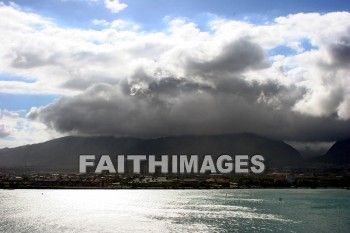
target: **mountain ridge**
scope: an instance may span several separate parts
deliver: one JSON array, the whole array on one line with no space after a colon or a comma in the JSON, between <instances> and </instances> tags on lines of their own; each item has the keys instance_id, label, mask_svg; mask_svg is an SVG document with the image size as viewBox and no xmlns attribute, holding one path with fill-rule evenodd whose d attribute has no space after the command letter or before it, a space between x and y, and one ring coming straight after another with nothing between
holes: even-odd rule
<instances>
[{"instance_id":1,"label":"mountain ridge","mask_svg":"<svg viewBox=\"0 0 350 233\"><path fill-rule=\"evenodd\" d=\"M97 156L108 154L112 156L120 154L142 154L149 155L154 154L157 156L164 154L170 155L175 154L179 155L182 154L189 155L196 154L202 157L207 154L211 154L215 158L222 154L236 155L241 154L246 154L251 156L255 154L261 154L266 158L266 167L274 167L278 168L292 166L298 166L303 163L303 159L298 151L288 144L282 141L271 139L257 135L248 133L223 135L207 136L196 136L192 135L164 137L159 138L145 139L130 137L100 136L68 136L51 140L45 142L17 147L0 149L0 168L27 169L50 171L70 171L74 172L78 171L79 161L79 155L84 154L93 154Z\"/></svg>"}]
</instances>

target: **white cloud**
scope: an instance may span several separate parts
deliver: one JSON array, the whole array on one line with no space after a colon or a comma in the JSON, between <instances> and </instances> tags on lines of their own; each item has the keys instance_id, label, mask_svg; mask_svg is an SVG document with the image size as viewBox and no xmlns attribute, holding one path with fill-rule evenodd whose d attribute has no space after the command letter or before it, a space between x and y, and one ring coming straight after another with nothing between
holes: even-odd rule
<instances>
[{"instance_id":1,"label":"white cloud","mask_svg":"<svg viewBox=\"0 0 350 233\"><path fill-rule=\"evenodd\" d=\"M23 111L16 111L0 110L0 127L0 148L9 147L13 147L21 145L37 143L62 136L65 134L60 134L55 131L50 129L42 123L30 120L23 116Z\"/></svg>"},{"instance_id":2,"label":"white cloud","mask_svg":"<svg viewBox=\"0 0 350 233\"><path fill-rule=\"evenodd\" d=\"M100 25L104 27L109 27L110 25L111 24L107 21L105 20L101 20L96 19L92 20L92 23L95 25Z\"/></svg>"},{"instance_id":3,"label":"white cloud","mask_svg":"<svg viewBox=\"0 0 350 233\"><path fill-rule=\"evenodd\" d=\"M105 7L109 9L112 13L117 13L125 9L128 5L124 3L122 3L118 0L104 0Z\"/></svg>"},{"instance_id":4,"label":"white cloud","mask_svg":"<svg viewBox=\"0 0 350 233\"><path fill-rule=\"evenodd\" d=\"M98 25L107 28L118 29L123 30L127 30L136 31L140 29L140 26L135 23L130 21L122 20L118 19L111 22L105 20L101 20L95 19L91 21L94 25Z\"/></svg>"}]
</instances>

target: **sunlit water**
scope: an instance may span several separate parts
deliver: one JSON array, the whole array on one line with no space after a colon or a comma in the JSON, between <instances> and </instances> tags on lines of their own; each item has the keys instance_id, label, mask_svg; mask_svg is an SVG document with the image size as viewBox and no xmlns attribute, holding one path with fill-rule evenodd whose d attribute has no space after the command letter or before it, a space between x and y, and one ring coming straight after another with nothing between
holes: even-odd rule
<instances>
[{"instance_id":1,"label":"sunlit water","mask_svg":"<svg viewBox=\"0 0 350 233\"><path fill-rule=\"evenodd\" d=\"M146 232L303 232L350 232L350 190L345 190L0 190L0 232Z\"/></svg>"}]
</instances>

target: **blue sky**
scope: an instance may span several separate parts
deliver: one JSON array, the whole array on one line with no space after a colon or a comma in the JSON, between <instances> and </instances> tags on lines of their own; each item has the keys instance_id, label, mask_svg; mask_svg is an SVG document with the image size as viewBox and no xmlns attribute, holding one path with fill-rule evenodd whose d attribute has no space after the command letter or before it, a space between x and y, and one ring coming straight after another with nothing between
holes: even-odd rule
<instances>
[{"instance_id":1,"label":"blue sky","mask_svg":"<svg viewBox=\"0 0 350 233\"><path fill-rule=\"evenodd\" d=\"M0 109L4 109L12 111L23 110L20 114L25 115L29 111L31 107L35 107L44 106L50 103L61 96L57 94L29 94L19 93L21 94L13 93L0 93ZM35 78L29 78L25 76L20 76L7 73L0 73L0 81L14 82L33 83L35 82Z\"/></svg>"},{"instance_id":2,"label":"blue sky","mask_svg":"<svg viewBox=\"0 0 350 233\"><path fill-rule=\"evenodd\" d=\"M92 19L102 19L109 20L120 19L133 21L141 25L144 30L159 30L165 26L163 19L165 16L176 17L185 17L195 22L200 26L207 21L207 19L215 15L222 18L235 19L241 19L248 17L255 23L273 19L279 16L285 16L289 14L315 12L324 13L336 11L350 10L350 2L342 0L317 0L297 1L285 0L287 1L275 0L268 0L264 1L258 0L222 0L218 1L208 0L126 0L121 1L129 6L125 9L117 14L112 13L105 8L102 0L95 1L73 0L37 0L33 1L23 0L15 0L14 2L20 6L44 16L52 18L62 26L73 27L82 27L87 28L92 27L91 22ZM10 2L6 0L5 3Z\"/></svg>"}]
</instances>

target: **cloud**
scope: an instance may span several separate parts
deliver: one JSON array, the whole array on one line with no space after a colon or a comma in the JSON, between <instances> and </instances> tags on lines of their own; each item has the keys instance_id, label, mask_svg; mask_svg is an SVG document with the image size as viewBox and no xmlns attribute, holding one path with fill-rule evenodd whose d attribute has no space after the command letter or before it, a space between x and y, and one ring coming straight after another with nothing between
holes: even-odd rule
<instances>
[{"instance_id":1,"label":"cloud","mask_svg":"<svg viewBox=\"0 0 350 233\"><path fill-rule=\"evenodd\" d=\"M191 74L195 74L201 76L213 74L220 77L219 73L224 74L231 74L240 73L248 69L256 69L267 68L269 65L264 53L263 49L257 44L253 43L248 40L244 38L240 38L240 39L232 42L224 46L220 52L215 58L208 61L198 61L192 60L188 61L186 69L187 68Z\"/></svg>"},{"instance_id":2,"label":"cloud","mask_svg":"<svg viewBox=\"0 0 350 233\"><path fill-rule=\"evenodd\" d=\"M122 3L118 0L104 0L105 7L111 11L113 13L117 13L125 9L128 5L124 3Z\"/></svg>"},{"instance_id":3,"label":"cloud","mask_svg":"<svg viewBox=\"0 0 350 233\"><path fill-rule=\"evenodd\" d=\"M8 93L48 93L62 94L62 98L46 106L32 109L27 116L27 121L43 124L52 130L64 134L103 135L109 134L116 135L148 137L189 134L212 134L252 132L285 140L302 141L333 141L350 136L350 87L348 83L350 71L347 65L349 58L349 26L350 14L346 12L336 12L325 14L297 14L278 18L268 25L256 25L235 20L216 19L209 22L210 30L200 29L195 23L181 18L169 20L167 28L160 31L148 31L134 30L128 21L112 21L96 20L92 23L103 26L102 30L62 28L49 19L2 4L0 11L0 42L0 70L4 73L31 78L35 82L29 83L18 81L1 80L0 91ZM292 53L271 55L271 50L282 47L292 48Z\"/></svg>"},{"instance_id":4,"label":"cloud","mask_svg":"<svg viewBox=\"0 0 350 233\"><path fill-rule=\"evenodd\" d=\"M335 142L310 142L289 141L288 141L287 143L292 146L300 152L303 157L307 159L317 156L324 155L331 147Z\"/></svg>"},{"instance_id":5,"label":"cloud","mask_svg":"<svg viewBox=\"0 0 350 233\"><path fill-rule=\"evenodd\" d=\"M346 69L350 69L349 65L350 63L350 26L349 28L348 35L347 35L342 38L337 42L330 45L329 48L329 52L331 56L333 63L332 65L337 67Z\"/></svg>"},{"instance_id":6,"label":"cloud","mask_svg":"<svg viewBox=\"0 0 350 233\"><path fill-rule=\"evenodd\" d=\"M95 19L91 21L94 25L98 25L103 27L107 27L116 29L125 30L132 30L136 31L136 30L140 29L140 26L135 23L130 21L123 20L117 19L119 20L114 20L111 22L105 20L101 20Z\"/></svg>"},{"instance_id":7,"label":"cloud","mask_svg":"<svg viewBox=\"0 0 350 233\"><path fill-rule=\"evenodd\" d=\"M32 109L28 116L33 119L39 119L47 125L62 132L73 134L94 135L107 135L112 134L121 136L154 137L160 136L190 134L216 134L246 132L252 132L276 138L282 138L286 140L300 140L304 141L323 140L333 140L337 138L348 136L349 129L349 121L340 121L335 119L312 117L307 116L291 111L288 107L302 97L303 91L285 87L278 87L278 84L272 83L263 85L251 84L229 78L225 82L225 90L220 87L190 82L173 78L165 78L160 81L153 81L148 84L147 77L143 77L134 83L119 85L96 84L80 95L72 97L64 97L58 101L46 107ZM276 98L284 102L276 104L267 100ZM258 101L262 93L266 93L265 101Z\"/></svg>"},{"instance_id":8,"label":"cloud","mask_svg":"<svg viewBox=\"0 0 350 233\"><path fill-rule=\"evenodd\" d=\"M38 122L34 122L29 120L23 116L23 111L16 111L0 110L0 121L5 124L0 124L0 148L9 147L14 147L20 145L38 143L50 139L56 138L65 134L58 134L55 130L50 130L47 126L42 123Z\"/></svg>"},{"instance_id":9,"label":"cloud","mask_svg":"<svg viewBox=\"0 0 350 233\"><path fill-rule=\"evenodd\" d=\"M6 137L10 135L9 131L8 133L7 131L4 124L1 124L0 127L0 138Z\"/></svg>"},{"instance_id":10,"label":"cloud","mask_svg":"<svg viewBox=\"0 0 350 233\"><path fill-rule=\"evenodd\" d=\"M294 106L295 110L305 114L316 116L333 116L340 119L349 120L349 111L350 87L346 77L349 77L350 70L348 65L350 61L350 47L348 42L350 41L350 32L348 28L345 28L343 35L316 51L303 54L299 56L300 61L306 62L309 69L310 76L309 85L308 83L309 90L308 94Z\"/></svg>"}]
</instances>

